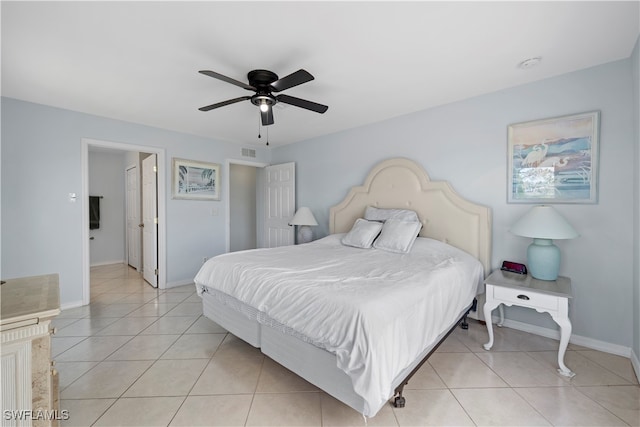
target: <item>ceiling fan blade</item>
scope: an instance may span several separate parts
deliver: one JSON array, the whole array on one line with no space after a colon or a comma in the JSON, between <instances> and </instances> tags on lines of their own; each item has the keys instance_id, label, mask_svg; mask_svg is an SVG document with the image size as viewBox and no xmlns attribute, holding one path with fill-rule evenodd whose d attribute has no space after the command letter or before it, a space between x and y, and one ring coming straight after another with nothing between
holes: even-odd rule
<instances>
[{"instance_id":1,"label":"ceiling fan blade","mask_svg":"<svg viewBox=\"0 0 640 427\"><path fill-rule=\"evenodd\" d=\"M249 90L255 91L256 89L254 87L242 82L223 75L209 70L200 70L199 73L212 77L243 88Z\"/></svg>"},{"instance_id":2,"label":"ceiling fan blade","mask_svg":"<svg viewBox=\"0 0 640 427\"><path fill-rule=\"evenodd\" d=\"M309 110L317 112L322 114L326 112L329 106L327 106L310 101L286 95L283 94L276 97L277 101L292 105Z\"/></svg>"},{"instance_id":3,"label":"ceiling fan blade","mask_svg":"<svg viewBox=\"0 0 640 427\"><path fill-rule=\"evenodd\" d=\"M296 86L305 83L314 79L314 78L310 73L303 69L301 69L270 84L273 92L279 92Z\"/></svg>"},{"instance_id":4,"label":"ceiling fan blade","mask_svg":"<svg viewBox=\"0 0 640 427\"><path fill-rule=\"evenodd\" d=\"M262 123L263 126L266 126L274 124L274 120L272 107L271 106L266 110L268 111L261 111L261 115Z\"/></svg>"},{"instance_id":5,"label":"ceiling fan blade","mask_svg":"<svg viewBox=\"0 0 640 427\"><path fill-rule=\"evenodd\" d=\"M213 109L221 107L239 102L250 99L252 97L250 96L243 96L245 97L241 97L228 100L213 104L203 107L199 108L200 111L209 111Z\"/></svg>"}]
</instances>

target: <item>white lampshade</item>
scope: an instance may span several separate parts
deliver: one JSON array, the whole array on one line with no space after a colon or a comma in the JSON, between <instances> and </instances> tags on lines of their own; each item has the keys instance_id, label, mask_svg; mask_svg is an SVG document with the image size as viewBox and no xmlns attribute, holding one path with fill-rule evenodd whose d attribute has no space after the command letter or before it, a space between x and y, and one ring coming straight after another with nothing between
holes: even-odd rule
<instances>
[{"instance_id":1,"label":"white lampshade","mask_svg":"<svg viewBox=\"0 0 640 427\"><path fill-rule=\"evenodd\" d=\"M529 271L534 278L542 280L556 280L560 269L560 249L552 243L552 239L571 239L579 236L576 230L570 225L566 219L551 206L539 205L531 209L511 227L510 231L514 234L521 236L533 238L533 243L528 247L527 256Z\"/></svg>"},{"instance_id":2,"label":"white lampshade","mask_svg":"<svg viewBox=\"0 0 640 427\"><path fill-rule=\"evenodd\" d=\"M577 232L562 215L551 206L544 205L540 205L532 208L511 227L510 231L514 234L525 237L549 239L571 239L580 236Z\"/></svg>"},{"instance_id":3,"label":"white lampshade","mask_svg":"<svg viewBox=\"0 0 640 427\"><path fill-rule=\"evenodd\" d=\"M292 225L299 225L314 226L318 225L318 224L311 210L307 207L302 207L298 209L290 223Z\"/></svg>"}]
</instances>

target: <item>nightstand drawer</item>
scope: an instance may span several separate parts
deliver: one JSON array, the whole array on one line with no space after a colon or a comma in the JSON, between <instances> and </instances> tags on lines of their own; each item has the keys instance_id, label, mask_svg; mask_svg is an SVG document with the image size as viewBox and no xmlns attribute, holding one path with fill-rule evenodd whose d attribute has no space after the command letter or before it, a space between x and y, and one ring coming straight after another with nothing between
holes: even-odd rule
<instances>
[{"instance_id":1,"label":"nightstand drawer","mask_svg":"<svg viewBox=\"0 0 640 427\"><path fill-rule=\"evenodd\" d=\"M516 304L521 306L554 310L558 310L558 297L551 295L546 295L524 290L500 287L494 287L493 290L494 299L502 301L509 304Z\"/></svg>"}]
</instances>

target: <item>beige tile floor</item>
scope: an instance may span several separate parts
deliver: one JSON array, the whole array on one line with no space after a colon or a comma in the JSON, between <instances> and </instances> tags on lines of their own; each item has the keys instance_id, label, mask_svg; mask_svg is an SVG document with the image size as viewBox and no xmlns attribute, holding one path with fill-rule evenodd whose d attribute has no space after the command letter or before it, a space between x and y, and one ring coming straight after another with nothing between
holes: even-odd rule
<instances>
[{"instance_id":1,"label":"beige tile floor","mask_svg":"<svg viewBox=\"0 0 640 427\"><path fill-rule=\"evenodd\" d=\"M54 322L58 330L53 339L53 354L60 376L61 408L69 411L70 417L62 426L331 426L366 425L361 415L264 356L257 350L242 342L202 315L200 302L193 285L161 291L150 288L132 268L120 264L91 268L91 305L63 311ZM485 327L471 320L470 330L456 329L405 388L407 406L399 410L387 404L374 418L368 420L368 426L595 426L640 425L640 389L629 359L570 345L565 362L577 374L571 381L555 373L557 341L506 328L496 329L496 342L491 352L484 351L480 345L488 340Z\"/></svg>"}]
</instances>

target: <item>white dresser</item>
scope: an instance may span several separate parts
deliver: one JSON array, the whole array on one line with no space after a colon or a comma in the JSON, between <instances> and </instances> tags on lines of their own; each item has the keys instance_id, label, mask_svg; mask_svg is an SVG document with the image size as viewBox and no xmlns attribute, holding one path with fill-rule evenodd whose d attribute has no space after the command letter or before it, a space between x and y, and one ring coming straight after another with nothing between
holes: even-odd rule
<instances>
[{"instance_id":1,"label":"white dresser","mask_svg":"<svg viewBox=\"0 0 640 427\"><path fill-rule=\"evenodd\" d=\"M58 381L57 372L52 368L51 353L51 320L60 313L58 274L46 275L6 280L0 287L1 308L0 315L1 396L2 412L1 426L55 426L59 424L60 417L58 397Z\"/></svg>"}]
</instances>

